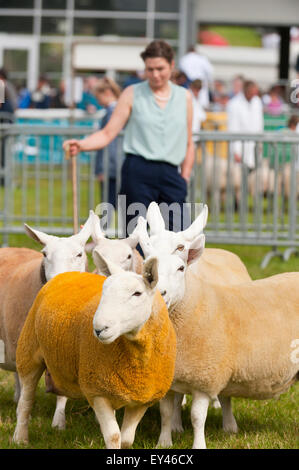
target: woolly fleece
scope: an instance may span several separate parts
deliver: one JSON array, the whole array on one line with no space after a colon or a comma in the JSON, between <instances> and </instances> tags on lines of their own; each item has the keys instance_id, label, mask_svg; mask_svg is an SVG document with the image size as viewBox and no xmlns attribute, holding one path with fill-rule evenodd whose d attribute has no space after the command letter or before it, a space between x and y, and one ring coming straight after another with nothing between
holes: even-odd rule
<instances>
[{"instance_id":1,"label":"woolly fleece","mask_svg":"<svg viewBox=\"0 0 299 470\"><path fill-rule=\"evenodd\" d=\"M177 358L173 390L185 393L193 389L201 390L211 397L219 395L228 396L237 396L260 399L277 397L288 389L296 380L299 364L291 361L292 341L299 337L299 273L286 273L259 280L232 286L222 286L206 282L189 269L186 282L187 287L184 299L169 313L177 334Z\"/></svg>"},{"instance_id":2,"label":"woolly fleece","mask_svg":"<svg viewBox=\"0 0 299 470\"><path fill-rule=\"evenodd\" d=\"M176 352L176 338L174 329L169 319L166 306L158 291L155 295L151 316L133 341L122 336L110 344L102 344L93 334L93 317L100 301L103 284L106 277L89 273L68 272L58 275L46 284L39 293L28 315L18 343L17 352L17 369L21 377L28 374L42 363L47 367L57 388L66 396L74 398L85 396L93 407L93 399L98 396L107 397L115 409L132 404L151 404L161 399L169 389L173 378Z\"/></svg>"},{"instance_id":3,"label":"woolly fleece","mask_svg":"<svg viewBox=\"0 0 299 470\"><path fill-rule=\"evenodd\" d=\"M40 268L43 259L43 255L35 250L24 248L10 248L0 248L0 339L4 341L5 345L5 364L1 364L1 367L13 371L17 370L15 363L17 342L28 312L31 307L38 292L42 286L40 272Z\"/></svg>"}]
</instances>

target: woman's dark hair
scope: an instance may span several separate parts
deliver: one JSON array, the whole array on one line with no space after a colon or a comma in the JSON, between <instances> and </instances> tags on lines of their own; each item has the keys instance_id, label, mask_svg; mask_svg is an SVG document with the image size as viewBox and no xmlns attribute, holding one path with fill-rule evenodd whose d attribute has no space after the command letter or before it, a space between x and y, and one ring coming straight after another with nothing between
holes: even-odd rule
<instances>
[{"instance_id":1,"label":"woman's dark hair","mask_svg":"<svg viewBox=\"0 0 299 470\"><path fill-rule=\"evenodd\" d=\"M164 41L160 40L156 40L151 42L141 54L140 54L144 62L145 62L147 58L152 58L161 57L165 59L170 65L174 58L174 53L172 48L169 44Z\"/></svg>"}]
</instances>

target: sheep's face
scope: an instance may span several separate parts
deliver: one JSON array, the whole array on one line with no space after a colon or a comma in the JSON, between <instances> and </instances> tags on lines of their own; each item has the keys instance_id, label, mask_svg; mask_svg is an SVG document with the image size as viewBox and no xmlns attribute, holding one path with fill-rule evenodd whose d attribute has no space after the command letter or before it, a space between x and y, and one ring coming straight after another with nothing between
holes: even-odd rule
<instances>
[{"instance_id":1,"label":"sheep's face","mask_svg":"<svg viewBox=\"0 0 299 470\"><path fill-rule=\"evenodd\" d=\"M183 299L185 292L185 280L186 270L189 265L198 260L204 250L205 240L205 235L200 235L191 243L187 252L185 260L176 254L168 255L157 255L158 263L158 288L165 301L168 308L172 309L177 303Z\"/></svg>"},{"instance_id":2,"label":"sheep's face","mask_svg":"<svg viewBox=\"0 0 299 470\"><path fill-rule=\"evenodd\" d=\"M143 217L139 217L136 229L136 234L139 238L139 242L146 257L151 256L155 256L158 260L158 288L165 301L168 308L173 308L175 304L184 298L185 291L185 273L187 266L197 260L201 255L203 251L205 243L205 237L202 233L190 241L182 246L178 243L182 238L182 233L175 233L162 230L156 235L149 237L146 228L146 221ZM169 250L169 245L172 240L172 246Z\"/></svg>"},{"instance_id":3,"label":"sheep's face","mask_svg":"<svg viewBox=\"0 0 299 470\"><path fill-rule=\"evenodd\" d=\"M43 265L44 263L45 274L47 281L59 274L65 272L75 271L84 272L86 269L86 265L87 259L83 245L74 240L55 237L56 239L51 241L44 247L42 251L44 258Z\"/></svg>"},{"instance_id":4,"label":"sheep's face","mask_svg":"<svg viewBox=\"0 0 299 470\"><path fill-rule=\"evenodd\" d=\"M124 240L112 240L104 238L96 245L95 250L101 255L106 257L126 271L133 271L133 250L129 244ZM103 274L100 269L100 267L96 265L97 270L99 274ZM95 264L96 264L95 256L94 258Z\"/></svg>"},{"instance_id":5,"label":"sheep's face","mask_svg":"<svg viewBox=\"0 0 299 470\"><path fill-rule=\"evenodd\" d=\"M152 248L155 252L162 255L173 254L180 256L184 261L188 261L188 252L194 241L203 230L207 222L208 212L207 205L203 206L201 212L189 228L183 231L177 232L173 232L165 229L165 223L157 203L152 202L148 209L147 218L150 228L150 237L149 241ZM146 228L144 222L139 225L138 235L145 239L145 232ZM144 255L148 256L148 252Z\"/></svg>"},{"instance_id":6,"label":"sheep's face","mask_svg":"<svg viewBox=\"0 0 299 470\"><path fill-rule=\"evenodd\" d=\"M99 217L91 210L91 216L92 220L91 225L91 235L96 245L93 252L93 258L98 272L100 274L106 274L101 270L102 256L121 268L126 271L132 271L134 267L133 258L133 251L138 242L138 239L133 232L128 238L119 240L113 240L105 237L105 235L102 231ZM97 257L94 253L97 252L101 257Z\"/></svg>"},{"instance_id":7,"label":"sheep's face","mask_svg":"<svg viewBox=\"0 0 299 470\"><path fill-rule=\"evenodd\" d=\"M84 272L86 270L87 260L84 248L87 241L91 234L91 214L82 229L78 234L68 237L60 237L49 235L43 232L33 229L26 224L25 225L26 234L39 243L44 247L42 251L44 258L43 262L46 280L48 281L58 274L65 272L74 271Z\"/></svg>"},{"instance_id":8,"label":"sheep's face","mask_svg":"<svg viewBox=\"0 0 299 470\"><path fill-rule=\"evenodd\" d=\"M162 255L171 254L175 254L180 256L183 260L187 260L188 250L190 246L190 242L185 239L181 232L177 233L165 230L158 235L154 235L150 237L150 241L154 250L158 253Z\"/></svg>"},{"instance_id":9,"label":"sheep's face","mask_svg":"<svg viewBox=\"0 0 299 470\"><path fill-rule=\"evenodd\" d=\"M114 341L121 335L126 335L129 339L133 339L151 315L152 305L158 279L157 260L154 258L145 262L144 268L142 276L132 272L126 272L117 267L115 272L110 272L111 276L104 282L101 299L98 307L95 313L93 321L94 335L103 343L110 343ZM116 267L109 260L109 267Z\"/></svg>"},{"instance_id":10,"label":"sheep's face","mask_svg":"<svg viewBox=\"0 0 299 470\"><path fill-rule=\"evenodd\" d=\"M185 291L185 273L187 265L179 256L175 255L159 255L158 258L158 276L159 278L157 286L161 294L164 299L166 304L169 309L173 308L176 303L180 301L184 297Z\"/></svg>"}]
</instances>

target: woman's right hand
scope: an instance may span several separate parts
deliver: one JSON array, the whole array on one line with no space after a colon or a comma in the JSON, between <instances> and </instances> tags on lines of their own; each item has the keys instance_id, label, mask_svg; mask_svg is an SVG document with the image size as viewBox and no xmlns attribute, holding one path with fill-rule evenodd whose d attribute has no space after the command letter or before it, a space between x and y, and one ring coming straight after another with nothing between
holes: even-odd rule
<instances>
[{"instance_id":1,"label":"woman's right hand","mask_svg":"<svg viewBox=\"0 0 299 470\"><path fill-rule=\"evenodd\" d=\"M80 140L71 139L63 142L63 147L64 151L69 151L70 155L71 156L75 156L83 150L82 145Z\"/></svg>"}]
</instances>

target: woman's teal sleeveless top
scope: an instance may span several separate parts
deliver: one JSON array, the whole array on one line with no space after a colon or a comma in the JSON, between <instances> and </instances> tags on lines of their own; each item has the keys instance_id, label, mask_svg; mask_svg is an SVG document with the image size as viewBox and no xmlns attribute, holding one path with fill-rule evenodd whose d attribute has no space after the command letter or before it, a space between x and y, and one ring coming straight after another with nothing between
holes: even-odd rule
<instances>
[{"instance_id":1,"label":"woman's teal sleeveless top","mask_svg":"<svg viewBox=\"0 0 299 470\"><path fill-rule=\"evenodd\" d=\"M171 92L171 96L167 104L163 109L158 106L152 91L147 81L132 86L134 91L132 111L124 131L124 152L139 155L149 160L169 162L174 165L180 165L185 158L187 146L187 106L186 89L170 82Z\"/></svg>"}]
</instances>

